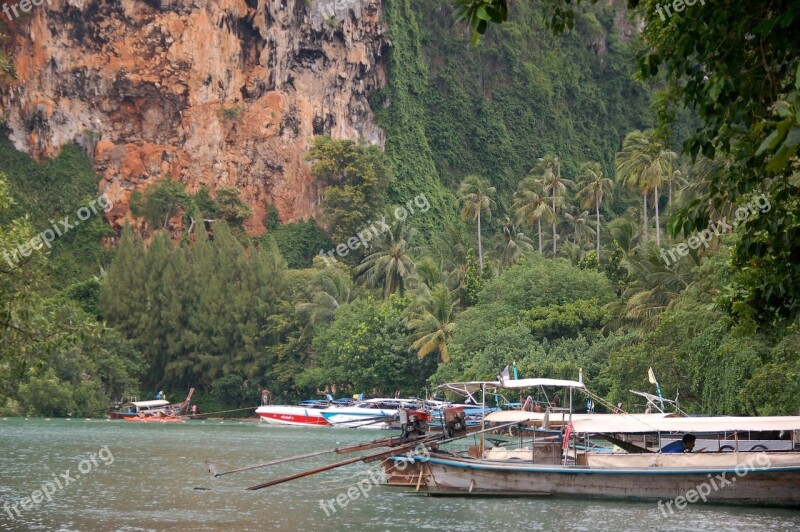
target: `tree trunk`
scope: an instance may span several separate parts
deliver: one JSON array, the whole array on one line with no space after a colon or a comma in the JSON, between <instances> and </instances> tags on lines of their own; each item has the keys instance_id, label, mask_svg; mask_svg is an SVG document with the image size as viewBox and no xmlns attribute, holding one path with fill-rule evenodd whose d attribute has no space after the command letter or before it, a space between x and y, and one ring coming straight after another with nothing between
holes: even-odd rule
<instances>
[{"instance_id":1,"label":"tree trunk","mask_svg":"<svg viewBox=\"0 0 800 532\"><path fill-rule=\"evenodd\" d=\"M660 246L660 227L659 206L659 202L658 189L657 185L654 189L654 202L655 212L656 228L656 232L657 246Z\"/></svg>"},{"instance_id":2,"label":"tree trunk","mask_svg":"<svg viewBox=\"0 0 800 532\"><path fill-rule=\"evenodd\" d=\"M538 243L539 251L540 255L543 255L542 238L541 218L537 219L538 233Z\"/></svg>"},{"instance_id":3,"label":"tree trunk","mask_svg":"<svg viewBox=\"0 0 800 532\"><path fill-rule=\"evenodd\" d=\"M649 222L648 218L647 199L647 193L646 190L643 194L643 204L644 208L643 215L643 241L647 242L648 238L648 230Z\"/></svg>"},{"instance_id":4,"label":"tree trunk","mask_svg":"<svg viewBox=\"0 0 800 532\"><path fill-rule=\"evenodd\" d=\"M671 178L669 182L668 202L668 206L671 206L672 202L672 198L673 194L672 195L673 189L673 183Z\"/></svg>"},{"instance_id":5,"label":"tree trunk","mask_svg":"<svg viewBox=\"0 0 800 532\"><path fill-rule=\"evenodd\" d=\"M600 257L600 219L599 208L600 206L599 201L599 197L596 196L596 251L598 263L599 265Z\"/></svg>"},{"instance_id":6,"label":"tree trunk","mask_svg":"<svg viewBox=\"0 0 800 532\"><path fill-rule=\"evenodd\" d=\"M478 220L478 243L479 259L479 263L481 274L483 273L483 261L482 252L481 229L481 213L479 209L477 220Z\"/></svg>"},{"instance_id":7,"label":"tree trunk","mask_svg":"<svg viewBox=\"0 0 800 532\"><path fill-rule=\"evenodd\" d=\"M556 224L556 210L555 191L555 187L552 198L553 218L552 228L553 234L553 256L555 257L557 252L557 248L556 241L557 237Z\"/></svg>"}]
</instances>

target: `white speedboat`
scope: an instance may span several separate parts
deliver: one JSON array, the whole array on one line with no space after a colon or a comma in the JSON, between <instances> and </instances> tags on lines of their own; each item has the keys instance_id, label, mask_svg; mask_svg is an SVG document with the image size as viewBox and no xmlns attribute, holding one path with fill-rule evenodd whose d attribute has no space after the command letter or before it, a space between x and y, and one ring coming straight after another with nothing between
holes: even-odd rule
<instances>
[{"instance_id":1,"label":"white speedboat","mask_svg":"<svg viewBox=\"0 0 800 532\"><path fill-rule=\"evenodd\" d=\"M326 421L335 427L349 427L386 430L390 428L392 420L400 407L410 410L417 410L418 402L413 399L369 399L351 406L337 407L330 408L320 412Z\"/></svg>"},{"instance_id":2,"label":"white speedboat","mask_svg":"<svg viewBox=\"0 0 800 532\"><path fill-rule=\"evenodd\" d=\"M262 422L273 425L308 426L329 426L328 421L322 416L322 412L330 407L327 403L316 401L309 401L301 403L299 406L283 405L268 405L257 407L256 412Z\"/></svg>"}]
</instances>

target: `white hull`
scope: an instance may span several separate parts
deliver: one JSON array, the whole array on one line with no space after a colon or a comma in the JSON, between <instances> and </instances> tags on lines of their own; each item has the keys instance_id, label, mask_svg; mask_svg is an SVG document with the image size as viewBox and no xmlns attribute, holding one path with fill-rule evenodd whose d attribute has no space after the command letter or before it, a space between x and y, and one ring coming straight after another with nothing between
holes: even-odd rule
<instances>
[{"instance_id":1,"label":"white hull","mask_svg":"<svg viewBox=\"0 0 800 532\"><path fill-rule=\"evenodd\" d=\"M322 415L322 409L314 409L297 406L262 406L255 410L261 421L267 424L274 425L303 426L328 426L329 424Z\"/></svg>"}]
</instances>

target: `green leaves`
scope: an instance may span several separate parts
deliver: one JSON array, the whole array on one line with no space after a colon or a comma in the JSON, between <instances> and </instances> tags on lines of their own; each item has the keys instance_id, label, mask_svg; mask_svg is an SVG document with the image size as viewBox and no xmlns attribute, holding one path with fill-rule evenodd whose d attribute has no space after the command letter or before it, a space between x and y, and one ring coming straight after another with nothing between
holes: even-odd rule
<instances>
[{"instance_id":1,"label":"green leaves","mask_svg":"<svg viewBox=\"0 0 800 532\"><path fill-rule=\"evenodd\" d=\"M783 120L777 121L762 121L755 129L760 130L774 128L770 134L764 139L756 152L756 156L772 153L766 166L767 171L778 173L788 165L789 161L797 152L800 141L800 89L790 93L785 100L778 101L773 107L773 113ZM800 64L798 64L795 84L800 87Z\"/></svg>"},{"instance_id":2,"label":"green leaves","mask_svg":"<svg viewBox=\"0 0 800 532\"><path fill-rule=\"evenodd\" d=\"M507 0L456 0L457 7L456 14L458 20L467 22L473 30L471 38L471 43L473 47L477 46L480 40L480 36L485 34L490 22L498 24L505 22L508 18L508 11Z\"/></svg>"}]
</instances>

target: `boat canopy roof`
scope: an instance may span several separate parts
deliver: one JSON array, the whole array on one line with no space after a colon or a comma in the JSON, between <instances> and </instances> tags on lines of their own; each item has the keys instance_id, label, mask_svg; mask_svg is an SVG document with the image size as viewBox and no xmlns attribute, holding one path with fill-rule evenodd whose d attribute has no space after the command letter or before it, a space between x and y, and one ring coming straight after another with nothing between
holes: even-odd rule
<instances>
[{"instance_id":1,"label":"boat canopy roof","mask_svg":"<svg viewBox=\"0 0 800 532\"><path fill-rule=\"evenodd\" d=\"M473 381L469 382L446 383L438 386L435 388L450 391L463 395L468 395L474 392L481 390L484 386L489 387L499 387L501 382L495 381Z\"/></svg>"},{"instance_id":2,"label":"boat canopy roof","mask_svg":"<svg viewBox=\"0 0 800 532\"><path fill-rule=\"evenodd\" d=\"M496 411L489 414L483 419L486 421L500 423L511 423L516 422L520 423L531 422L535 422L543 423L547 417L546 413L515 410L508 411ZM573 427L577 420L597 420L599 424L606 423L615 418L624 416L612 414L572 414ZM641 419L643 423L674 416L678 414L643 414L635 416ZM561 424L562 420L562 412L551 412L549 416L549 424ZM564 416L565 422L569 422L570 417L568 412L563 412Z\"/></svg>"},{"instance_id":3,"label":"boat canopy roof","mask_svg":"<svg viewBox=\"0 0 800 532\"><path fill-rule=\"evenodd\" d=\"M578 415L573 417L573 428L576 432L593 433L633 433L676 432L689 433L741 431L767 431L800 430L800 416L727 417L678 417L659 415L599 414L589 418Z\"/></svg>"},{"instance_id":4,"label":"boat canopy roof","mask_svg":"<svg viewBox=\"0 0 800 532\"><path fill-rule=\"evenodd\" d=\"M573 388L584 389L585 385L581 382L577 381L541 378L531 378L527 379L509 380L504 380L500 387L510 389L528 388L532 387L549 386L565 388Z\"/></svg>"},{"instance_id":5,"label":"boat canopy roof","mask_svg":"<svg viewBox=\"0 0 800 532\"><path fill-rule=\"evenodd\" d=\"M131 402L123 404L122 406L134 406L138 408L147 407L157 407L169 405L169 401L163 400L152 400L148 401Z\"/></svg>"}]
</instances>

